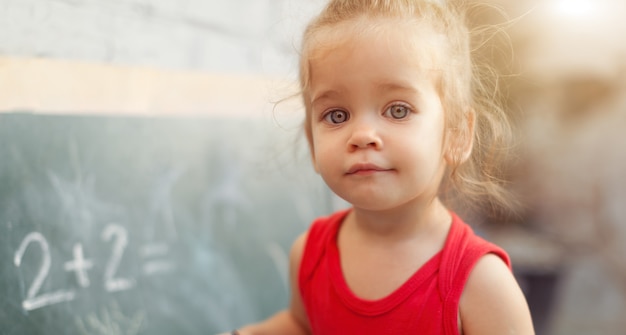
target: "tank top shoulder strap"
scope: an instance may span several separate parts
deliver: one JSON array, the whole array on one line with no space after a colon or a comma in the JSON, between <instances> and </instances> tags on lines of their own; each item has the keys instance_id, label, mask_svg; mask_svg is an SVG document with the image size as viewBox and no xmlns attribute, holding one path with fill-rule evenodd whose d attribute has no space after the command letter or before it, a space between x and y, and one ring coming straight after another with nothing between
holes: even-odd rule
<instances>
[{"instance_id":1,"label":"tank top shoulder strap","mask_svg":"<svg viewBox=\"0 0 626 335\"><path fill-rule=\"evenodd\" d=\"M458 334L458 317L459 303L463 290L471 272L480 258L491 253L500 257L510 269L511 265L509 257L504 250L476 235L470 226L461 220L457 215L453 213L453 222L449 234L448 240L442 254L439 283L441 293L444 304L445 334Z\"/></svg>"},{"instance_id":2,"label":"tank top shoulder strap","mask_svg":"<svg viewBox=\"0 0 626 335\"><path fill-rule=\"evenodd\" d=\"M327 246L335 237L338 229L343 220L350 210L348 209L333 213L329 216L321 217L313 221L309 228L299 271L299 281L302 288L303 281L307 280L317 266L326 251L328 250Z\"/></svg>"}]
</instances>

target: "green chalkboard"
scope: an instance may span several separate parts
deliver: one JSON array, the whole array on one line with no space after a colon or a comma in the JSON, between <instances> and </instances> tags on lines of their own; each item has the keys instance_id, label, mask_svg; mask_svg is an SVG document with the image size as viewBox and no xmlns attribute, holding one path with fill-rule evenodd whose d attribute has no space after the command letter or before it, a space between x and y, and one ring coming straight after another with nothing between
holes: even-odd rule
<instances>
[{"instance_id":1,"label":"green chalkboard","mask_svg":"<svg viewBox=\"0 0 626 335\"><path fill-rule=\"evenodd\" d=\"M268 121L210 118L42 115L25 113L4 113L0 118L0 334L211 334L266 317L287 304L287 253L293 238L307 227L313 218L330 211L330 193L311 169L304 145L294 131L286 131Z\"/></svg>"}]
</instances>

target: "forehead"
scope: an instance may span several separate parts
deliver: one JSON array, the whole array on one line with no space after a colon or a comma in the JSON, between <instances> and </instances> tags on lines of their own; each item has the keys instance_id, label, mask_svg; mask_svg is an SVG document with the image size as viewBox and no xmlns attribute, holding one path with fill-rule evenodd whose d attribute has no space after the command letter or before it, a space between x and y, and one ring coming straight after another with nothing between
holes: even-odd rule
<instances>
[{"instance_id":1,"label":"forehead","mask_svg":"<svg viewBox=\"0 0 626 335\"><path fill-rule=\"evenodd\" d=\"M404 54L414 60L414 65L426 70L438 70L446 62L445 57L448 44L442 34L435 31L432 24L412 18L375 18L362 16L319 29L310 39L304 55L311 62L324 59L339 49L356 48L355 52L369 47L384 48L392 52Z\"/></svg>"},{"instance_id":2,"label":"forehead","mask_svg":"<svg viewBox=\"0 0 626 335\"><path fill-rule=\"evenodd\" d=\"M318 45L309 57L307 83L305 90L305 103L318 104L357 94L361 90L366 90L371 94L391 94L391 92L413 92L422 95L430 93L436 94L441 71L443 47L441 35L434 32L430 26L418 24L414 21L402 21L385 19L380 21L363 20L340 25L319 34L315 41Z\"/></svg>"}]
</instances>

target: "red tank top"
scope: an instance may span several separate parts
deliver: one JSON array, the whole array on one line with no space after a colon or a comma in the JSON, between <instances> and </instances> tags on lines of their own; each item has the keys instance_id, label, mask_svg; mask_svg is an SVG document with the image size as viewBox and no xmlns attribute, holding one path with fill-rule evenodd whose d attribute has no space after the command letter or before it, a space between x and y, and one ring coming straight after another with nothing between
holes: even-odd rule
<instances>
[{"instance_id":1,"label":"red tank top","mask_svg":"<svg viewBox=\"0 0 626 335\"><path fill-rule=\"evenodd\" d=\"M437 334L458 335L458 312L459 302L464 286L473 267L482 256L488 253L495 253L510 267L509 256L500 248L475 235L471 228L453 213L453 221L443 249L434 256L415 272L413 276L391 294L379 300L364 300L353 294L347 285L342 273L336 238L340 226L349 210L345 210L314 221L310 228L299 272L299 287L313 335L391 334L396 335L408 334L431 335Z\"/></svg>"}]
</instances>

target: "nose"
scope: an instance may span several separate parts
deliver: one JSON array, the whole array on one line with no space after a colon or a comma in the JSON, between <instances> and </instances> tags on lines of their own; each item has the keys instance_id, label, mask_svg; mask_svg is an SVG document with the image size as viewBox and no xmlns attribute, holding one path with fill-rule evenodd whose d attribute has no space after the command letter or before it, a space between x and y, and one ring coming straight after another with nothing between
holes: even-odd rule
<instances>
[{"instance_id":1,"label":"nose","mask_svg":"<svg viewBox=\"0 0 626 335\"><path fill-rule=\"evenodd\" d=\"M348 149L352 151L369 148L380 150L383 146L383 142L379 132L375 126L374 122L370 120L354 120L352 125L352 129L348 143Z\"/></svg>"}]
</instances>

